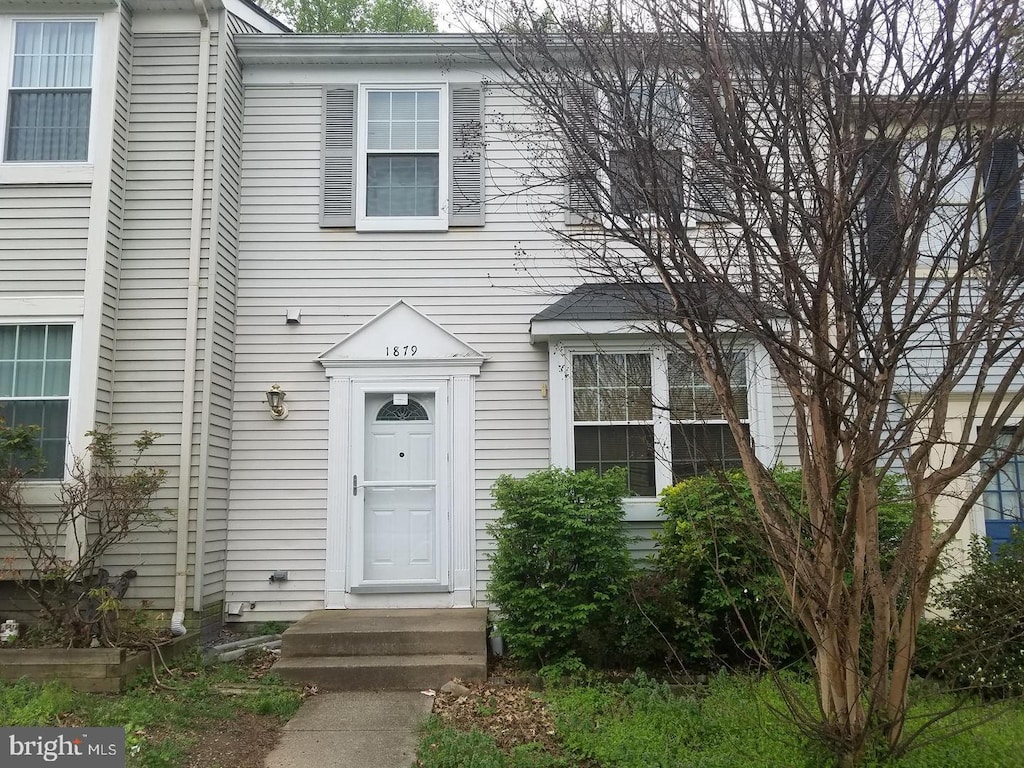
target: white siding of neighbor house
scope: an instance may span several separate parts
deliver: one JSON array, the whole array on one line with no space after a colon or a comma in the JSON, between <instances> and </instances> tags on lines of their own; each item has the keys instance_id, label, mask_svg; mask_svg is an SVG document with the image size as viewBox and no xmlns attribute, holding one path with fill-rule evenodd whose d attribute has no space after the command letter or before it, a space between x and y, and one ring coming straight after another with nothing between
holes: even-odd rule
<instances>
[{"instance_id":1,"label":"white siding of neighbor house","mask_svg":"<svg viewBox=\"0 0 1024 768\"><path fill-rule=\"evenodd\" d=\"M130 102L118 322L115 343L113 427L126 443L145 428L162 434L149 457L168 470L167 480L154 505L169 512L159 529L147 529L107 558L106 567L113 573L132 566L139 574L131 588L132 598L150 601L155 608L168 608L173 592L175 562L175 514L177 499L185 345L185 328L198 67L198 35L189 33L135 34Z\"/></svg>"},{"instance_id":2,"label":"white siding of neighbor house","mask_svg":"<svg viewBox=\"0 0 1024 768\"><path fill-rule=\"evenodd\" d=\"M223 599L226 573L228 482L234 356L239 204L243 98L241 65L231 43L231 35L253 30L235 16L227 15L227 34L221 36L220 57L223 62L218 102L221 113L220 181L217 209L214 270L209 282L204 310L206 336L210 345L204 360L209 361L208 382L209 413L204 430L199 432L200 450L196 453L206 470L205 525L201 554L203 581L201 588L201 605L205 606Z\"/></svg>"},{"instance_id":3,"label":"white siding of neighbor house","mask_svg":"<svg viewBox=\"0 0 1024 768\"><path fill-rule=\"evenodd\" d=\"M0 185L0 269L4 278L0 281L0 297L34 295L52 296L81 295L84 290L85 267L91 188L88 184L69 185Z\"/></svg>"},{"instance_id":4,"label":"white siding of neighbor house","mask_svg":"<svg viewBox=\"0 0 1024 768\"><path fill-rule=\"evenodd\" d=\"M126 174L128 150L128 130L133 49L130 8L122 5L119 32L116 44L118 49L115 92L110 177L110 195L107 213L106 242L103 285L103 309L101 317L95 417L97 425L111 425L115 346L124 216Z\"/></svg>"}]
</instances>

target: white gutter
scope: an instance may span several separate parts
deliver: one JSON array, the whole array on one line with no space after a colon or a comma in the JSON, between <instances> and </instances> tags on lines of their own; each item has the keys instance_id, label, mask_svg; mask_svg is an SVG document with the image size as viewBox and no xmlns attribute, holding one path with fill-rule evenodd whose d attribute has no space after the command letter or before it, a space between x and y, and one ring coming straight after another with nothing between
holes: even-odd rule
<instances>
[{"instance_id":1,"label":"white gutter","mask_svg":"<svg viewBox=\"0 0 1024 768\"><path fill-rule=\"evenodd\" d=\"M170 628L173 635L185 635L184 614L186 605L192 450L199 302L199 283L201 259L203 199L205 175L206 131L210 65L210 21L206 0L193 0L201 24L198 74L192 197L185 339L179 478L177 509L174 604Z\"/></svg>"}]
</instances>

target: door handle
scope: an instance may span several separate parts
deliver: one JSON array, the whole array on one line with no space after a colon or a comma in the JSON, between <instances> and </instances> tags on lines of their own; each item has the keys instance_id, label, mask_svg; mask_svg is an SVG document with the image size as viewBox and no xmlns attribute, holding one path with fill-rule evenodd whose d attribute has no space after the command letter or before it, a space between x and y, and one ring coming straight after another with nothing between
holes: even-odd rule
<instances>
[{"instance_id":1,"label":"door handle","mask_svg":"<svg viewBox=\"0 0 1024 768\"><path fill-rule=\"evenodd\" d=\"M355 473L352 478L352 491L354 497L358 494L358 477Z\"/></svg>"}]
</instances>

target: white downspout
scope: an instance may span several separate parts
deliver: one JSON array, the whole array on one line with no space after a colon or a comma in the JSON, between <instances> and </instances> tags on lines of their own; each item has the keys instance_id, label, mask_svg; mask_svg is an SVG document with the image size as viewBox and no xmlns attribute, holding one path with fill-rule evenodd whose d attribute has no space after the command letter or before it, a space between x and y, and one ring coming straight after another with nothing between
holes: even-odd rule
<instances>
[{"instance_id":1,"label":"white downspout","mask_svg":"<svg viewBox=\"0 0 1024 768\"><path fill-rule=\"evenodd\" d=\"M177 510L174 604L170 627L172 635L179 636L186 634L184 619L186 606L192 451L197 346L203 211L205 179L206 131L210 65L210 26L206 0L193 0L201 24L197 91L196 130L194 159L187 298L180 453Z\"/></svg>"}]
</instances>

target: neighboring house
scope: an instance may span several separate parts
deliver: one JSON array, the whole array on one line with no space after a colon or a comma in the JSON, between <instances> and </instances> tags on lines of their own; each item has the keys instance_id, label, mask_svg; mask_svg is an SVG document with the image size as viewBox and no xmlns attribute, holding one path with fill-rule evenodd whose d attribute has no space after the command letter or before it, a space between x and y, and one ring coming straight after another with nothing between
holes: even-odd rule
<instances>
[{"instance_id":1,"label":"neighboring house","mask_svg":"<svg viewBox=\"0 0 1024 768\"><path fill-rule=\"evenodd\" d=\"M158 503L172 508L171 520L108 557L108 570L137 569L129 596L156 609L187 613L189 627L227 620L293 620L316 608L486 606L493 482L503 473L521 475L553 464L581 468L628 467L632 494L625 514L643 552L659 524L655 496L676 477L703 470L708 456L734 460L730 435L688 362L646 334L629 296L614 286L585 284L551 227L574 226L552 202L566 191L531 184L531 154L514 140L530 117L507 89L493 84L473 39L457 36L295 37L243 0L82 0L76 3L34 0L0 15L5 126L0 167L0 413L13 422L40 421L49 480L30 483L26 492L44 506L65 464L84 449L88 429L108 426L127 439L144 428L164 434L151 457L170 473ZM766 464L798 462L792 427L762 350L736 349L735 390L745 393L751 438Z\"/></svg>"},{"instance_id":2,"label":"neighboring house","mask_svg":"<svg viewBox=\"0 0 1024 768\"><path fill-rule=\"evenodd\" d=\"M0 11L0 115L4 116L0 155L0 415L16 422L41 422L47 480L27 483L26 494L41 505L49 504L67 461L85 451L87 430L108 426L128 440L145 428L163 433L152 457L168 470L168 481L157 502L173 511L168 523L107 558L112 574L134 566L140 573L129 594L158 609L205 612L219 622L224 595L238 237L237 227L242 107L241 67L232 41L240 33L283 32L281 25L242 0L7 0ZM10 553L10 539L0 533L0 552Z\"/></svg>"}]
</instances>

